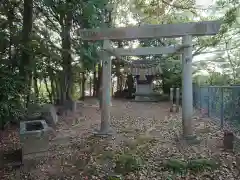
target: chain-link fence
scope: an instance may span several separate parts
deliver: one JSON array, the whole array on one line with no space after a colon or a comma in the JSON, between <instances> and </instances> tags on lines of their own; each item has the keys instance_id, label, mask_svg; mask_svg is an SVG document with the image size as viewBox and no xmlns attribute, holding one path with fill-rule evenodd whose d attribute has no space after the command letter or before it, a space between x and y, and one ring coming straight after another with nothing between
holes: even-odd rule
<instances>
[{"instance_id":1,"label":"chain-link fence","mask_svg":"<svg viewBox=\"0 0 240 180\"><path fill-rule=\"evenodd\" d=\"M193 104L195 108L200 110L201 114L215 120L216 122L220 124L222 128L230 128L236 132L234 133L240 134L240 86L201 86L193 85Z\"/></svg>"}]
</instances>

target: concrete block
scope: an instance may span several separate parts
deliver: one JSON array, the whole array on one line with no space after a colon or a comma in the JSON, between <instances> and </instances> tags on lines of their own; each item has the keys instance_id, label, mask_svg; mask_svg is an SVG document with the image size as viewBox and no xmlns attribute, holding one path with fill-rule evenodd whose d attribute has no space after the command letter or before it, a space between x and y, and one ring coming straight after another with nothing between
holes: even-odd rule
<instances>
[{"instance_id":1,"label":"concrete block","mask_svg":"<svg viewBox=\"0 0 240 180\"><path fill-rule=\"evenodd\" d=\"M33 121L26 121L20 122L20 137L21 145L23 150L23 154L37 153L40 152L47 151L49 147L49 141L50 129L47 124L45 120L35 120Z\"/></svg>"},{"instance_id":2,"label":"concrete block","mask_svg":"<svg viewBox=\"0 0 240 180\"><path fill-rule=\"evenodd\" d=\"M71 100L66 100L64 103L62 111L62 115L63 114L67 115L68 113L72 113L76 112L79 106L79 103L77 101Z\"/></svg>"}]
</instances>

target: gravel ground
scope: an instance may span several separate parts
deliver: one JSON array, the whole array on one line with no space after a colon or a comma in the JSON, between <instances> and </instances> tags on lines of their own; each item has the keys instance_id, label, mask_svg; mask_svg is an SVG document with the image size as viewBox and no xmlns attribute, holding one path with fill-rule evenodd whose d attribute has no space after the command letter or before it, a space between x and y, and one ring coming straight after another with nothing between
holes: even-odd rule
<instances>
[{"instance_id":1,"label":"gravel ground","mask_svg":"<svg viewBox=\"0 0 240 180\"><path fill-rule=\"evenodd\" d=\"M1 180L9 179L16 180L21 179L38 180L77 179L75 180L94 179L100 179L107 180L106 175L115 174L118 160L124 155L133 156L137 159L141 159L141 165L134 171L126 173L121 172L117 172L124 179L135 180L152 180L157 179L161 180L180 179L191 180L198 179L231 180L240 179L236 165L237 164L236 153L226 152L222 151L222 138L223 132L220 131L218 126L213 125L209 120L197 117L194 118L194 131L199 140L199 143L190 145L180 138L181 128L181 114L169 113L169 103L140 103L117 100L113 100L111 110L111 124L115 132L114 136L107 138L94 137L92 133L95 128L99 128L100 120L100 112L95 100L87 100L82 108L80 105L75 114L68 113L68 116L61 117L58 127L51 141L51 147L49 152L40 155L28 160L25 166L19 170L3 171ZM186 170L186 172L181 174L172 171L172 169L166 169L164 165L168 160L180 160L185 162L196 158L206 159L210 159L220 165L217 169L204 169L203 171L193 172ZM128 166L127 171L132 167Z\"/></svg>"}]
</instances>

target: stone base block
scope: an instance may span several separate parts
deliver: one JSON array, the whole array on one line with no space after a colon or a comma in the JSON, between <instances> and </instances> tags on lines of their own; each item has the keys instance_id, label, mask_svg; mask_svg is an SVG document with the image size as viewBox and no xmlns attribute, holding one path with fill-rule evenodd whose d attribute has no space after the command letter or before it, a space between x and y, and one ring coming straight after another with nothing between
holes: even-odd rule
<instances>
[{"instance_id":1,"label":"stone base block","mask_svg":"<svg viewBox=\"0 0 240 180\"><path fill-rule=\"evenodd\" d=\"M107 130L95 130L93 134L95 135L93 136L102 137L108 137L113 135L114 133L112 129L111 128Z\"/></svg>"},{"instance_id":2,"label":"stone base block","mask_svg":"<svg viewBox=\"0 0 240 180\"><path fill-rule=\"evenodd\" d=\"M153 91L152 88L152 84L150 83L146 84L137 84L136 86L135 101L142 102L156 102L157 100L154 96L153 94L152 96Z\"/></svg>"},{"instance_id":3,"label":"stone base block","mask_svg":"<svg viewBox=\"0 0 240 180\"><path fill-rule=\"evenodd\" d=\"M134 101L137 102L158 102L158 100L151 97L145 96L135 96L135 97Z\"/></svg>"},{"instance_id":4,"label":"stone base block","mask_svg":"<svg viewBox=\"0 0 240 180\"><path fill-rule=\"evenodd\" d=\"M190 136L185 136L184 135L183 140L185 140L186 143L190 145L200 144L202 140L198 137L196 135L192 135Z\"/></svg>"},{"instance_id":5,"label":"stone base block","mask_svg":"<svg viewBox=\"0 0 240 180\"><path fill-rule=\"evenodd\" d=\"M23 151L23 155L32 153L36 153L40 152L47 151L49 147L49 139L50 131L51 131L47 124L45 120L35 120L33 121L24 121L20 123L20 138L21 144Z\"/></svg>"}]
</instances>

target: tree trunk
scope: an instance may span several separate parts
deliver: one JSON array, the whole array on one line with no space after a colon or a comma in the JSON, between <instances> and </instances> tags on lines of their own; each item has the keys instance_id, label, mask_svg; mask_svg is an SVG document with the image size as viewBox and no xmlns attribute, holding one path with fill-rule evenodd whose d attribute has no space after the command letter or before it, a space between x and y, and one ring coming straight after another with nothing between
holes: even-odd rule
<instances>
[{"instance_id":1,"label":"tree trunk","mask_svg":"<svg viewBox=\"0 0 240 180\"><path fill-rule=\"evenodd\" d=\"M29 92L31 88L31 79L32 75L31 58L31 44L30 46L31 38L32 26L33 22L32 18L33 12L33 0L24 0L24 7L23 20L22 39L22 46L23 44L22 51L22 55L20 63L20 69L19 67L20 72L20 76L22 77L23 84L22 82L23 89L23 92L27 92L29 94L26 94L26 108L28 105L30 96ZM26 91L24 91L24 87L26 87Z\"/></svg>"},{"instance_id":2,"label":"tree trunk","mask_svg":"<svg viewBox=\"0 0 240 180\"><path fill-rule=\"evenodd\" d=\"M52 94L51 91L48 86L47 79L46 77L42 78L44 79L45 86L48 93L48 96L51 103L53 102L52 98Z\"/></svg>"},{"instance_id":3,"label":"tree trunk","mask_svg":"<svg viewBox=\"0 0 240 180\"><path fill-rule=\"evenodd\" d=\"M61 88L61 78L60 80L61 74L58 73L60 72L56 73L55 79L56 91L56 96L55 103L56 105L60 105L61 103L61 96L62 98L61 91L62 93Z\"/></svg>"},{"instance_id":4,"label":"tree trunk","mask_svg":"<svg viewBox=\"0 0 240 180\"><path fill-rule=\"evenodd\" d=\"M121 76L120 69L120 65L118 62L116 65L116 69L117 83L117 90L118 92L121 88L120 85L121 87L121 83L120 74Z\"/></svg>"},{"instance_id":5,"label":"tree trunk","mask_svg":"<svg viewBox=\"0 0 240 180\"><path fill-rule=\"evenodd\" d=\"M82 83L81 86L82 84L81 90L82 88L81 94L82 92L81 96L81 99L84 100L85 98L85 80L86 80L85 76L85 72L83 72L82 75Z\"/></svg>"},{"instance_id":6,"label":"tree trunk","mask_svg":"<svg viewBox=\"0 0 240 180\"><path fill-rule=\"evenodd\" d=\"M70 32L72 25L72 12L70 7L69 7L67 12L63 13L60 14L60 18L62 31L61 35L62 43L62 56L63 60L62 65L63 69L62 80L62 90L64 94L62 98L62 103L63 103L67 100L68 100L72 99L70 97L72 82L72 68L71 64L72 60L71 53L71 41ZM66 7L70 3L69 0L66 3Z\"/></svg>"},{"instance_id":7,"label":"tree trunk","mask_svg":"<svg viewBox=\"0 0 240 180\"><path fill-rule=\"evenodd\" d=\"M35 68L33 78L33 82L35 97L35 102L38 102L39 100L39 93L38 82L36 69Z\"/></svg>"},{"instance_id":8,"label":"tree trunk","mask_svg":"<svg viewBox=\"0 0 240 180\"><path fill-rule=\"evenodd\" d=\"M26 102L26 108L28 108L31 100L31 94L32 80L33 75L31 72L29 75L27 87L27 91Z\"/></svg>"},{"instance_id":9,"label":"tree trunk","mask_svg":"<svg viewBox=\"0 0 240 180\"><path fill-rule=\"evenodd\" d=\"M58 91L58 95L57 100L56 100L58 105L62 105L64 104L64 100L66 99L65 97L66 93L64 93L64 74L62 70L60 71L58 71L56 79L56 84Z\"/></svg>"},{"instance_id":10,"label":"tree trunk","mask_svg":"<svg viewBox=\"0 0 240 180\"><path fill-rule=\"evenodd\" d=\"M91 98L92 95L92 78L90 76L89 81L89 94Z\"/></svg>"},{"instance_id":11,"label":"tree trunk","mask_svg":"<svg viewBox=\"0 0 240 180\"><path fill-rule=\"evenodd\" d=\"M25 84L27 84L29 80L29 77L31 73L31 66L30 68L31 63L30 58L31 60L30 50L30 46L32 27L33 4L33 0L24 0L24 7L23 20L22 39L22 43L23 47L22 50L22 54L20 66L20 74L23 79L25 82Z\"/></svg>"},{"instance_id":12,"label":"tree trunk","mask_svg":"<svg viewBox=\"0 0 240 180\"><path fill-rule=\"evenodd\" d=\"M118 90L123 91L123 87L125 83L124 84L124 80L123 75L120 75L119 79L120 79L119 83L120 81L119 86L120 89Z\"/></svg>"},{"instance_id":13,"label":"tree trunk","mask_svg":"<svg viewBox=\"0 0 240 180\"><path fill-rule=\"evenodd\" d=\"M134 85L134 83L132 75L128 75L127 78L126 82L128 90L128 97L131 98L132 96Z\"/></svg>"},{"instance_id":14,"label":"tree trunk","mask_svg":"<svg viewBox=\"0 0 240 180\"><path fill-rule=\"evenodd\" d=\"M93 97L96 97L97 92L96 94L97 84L97 77L96 70L96 66L94 66L94 70L93 81Z\"/></svg>"},{"instance_id":15,"label":"tree trunk","mask_svg":"<svg viewBox=\"0 0 240 180\"><path fill-rule=\"evenodd\" d=\"M50 79L51 88L52 102L53 103L57 97L57 95L56 91L57 91L54 84L54 76L53 71L50 67L48 70L49 79Z\"/></svg>"},{"instance_id":16,"label":"tree trunk","mask_svg":"<svg viewBox=\"0 0 240 180\"><path fill-rule=\"evenodd\" d=\"M122 90L121 86L122 82L122 80L120 76L121 76L120 67L120 65L117 61L116 65L116 69L117 83L117 91L121 91ZM118 48L122 48L123 46L122 41L118 41Z\"/></svg>"}]
</instances>

